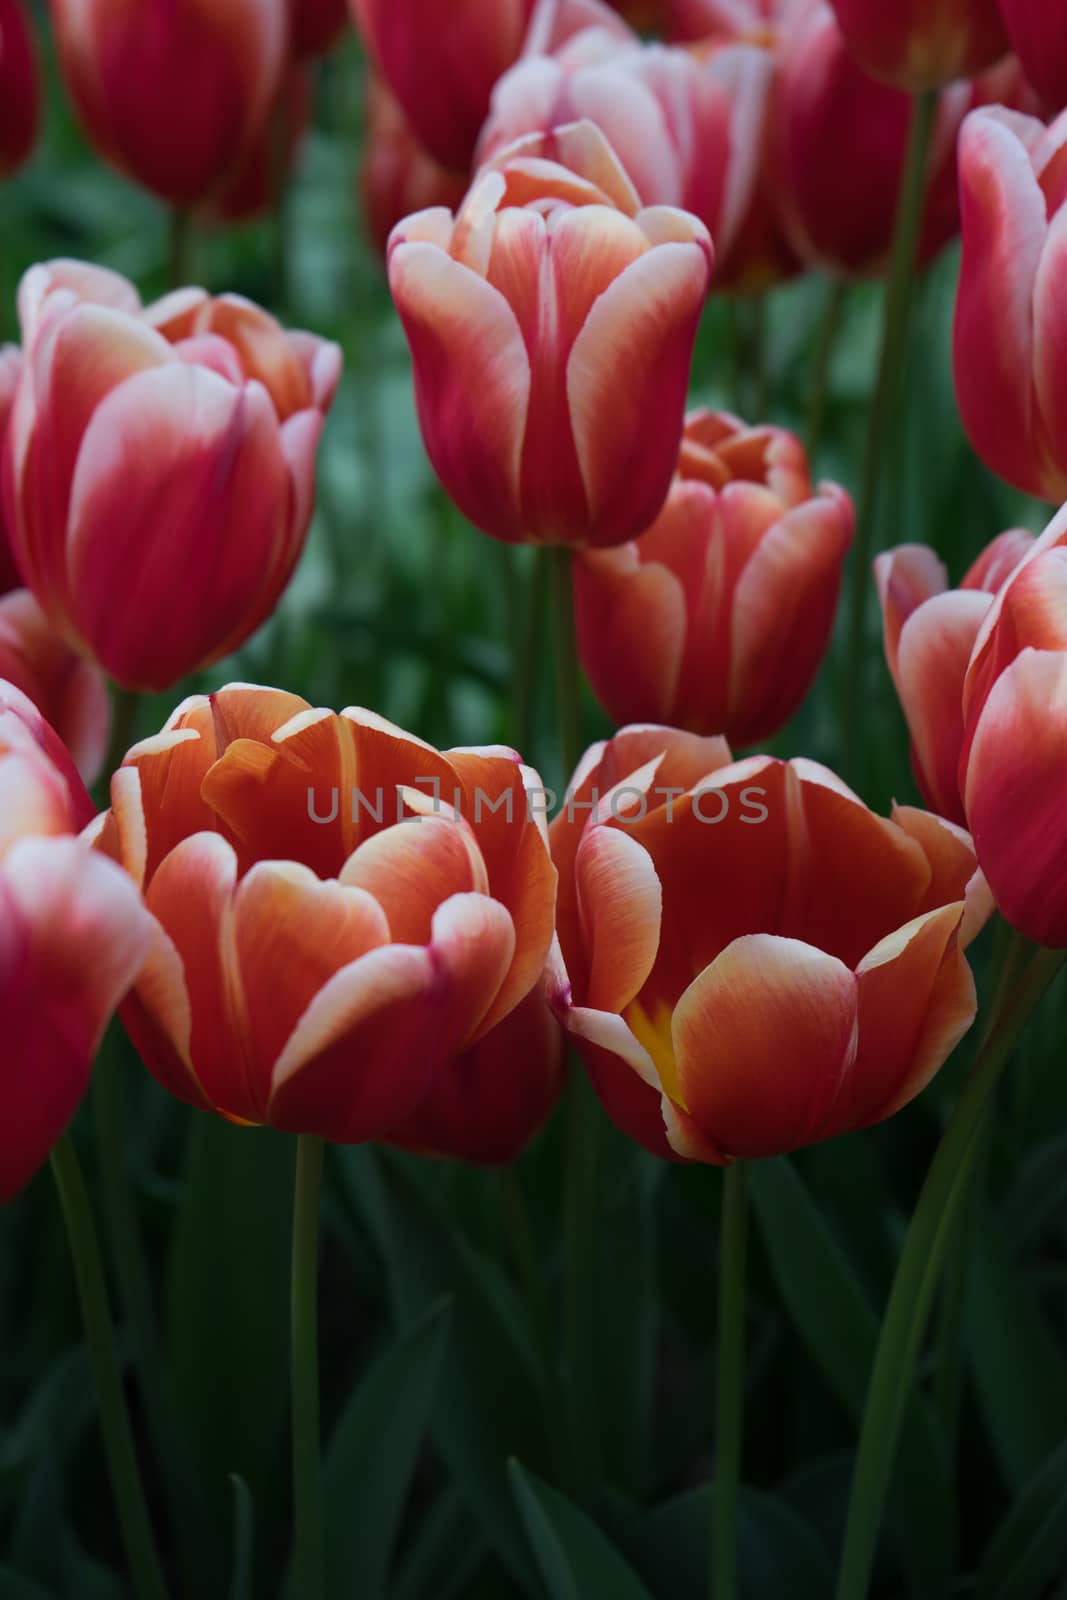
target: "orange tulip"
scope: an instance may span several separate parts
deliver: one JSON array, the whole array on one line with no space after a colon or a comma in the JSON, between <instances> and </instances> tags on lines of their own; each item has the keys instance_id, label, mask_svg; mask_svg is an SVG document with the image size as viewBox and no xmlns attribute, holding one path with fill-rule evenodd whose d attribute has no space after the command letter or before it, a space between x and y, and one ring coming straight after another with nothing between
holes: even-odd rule
<instances>
[{"instance_id":1,"label":"orange tulip","mask_svg":"<svg viewBox=\"0 0 1067 1600\"><path fill-rule=\"evenodd\" d=\"M160 734L133 748L112 782L112 808L97 828L98 845L128 868L158 923L149 958L122 1016L147 1066L178 1097L237 1122L263 1124L349 1143L386 1135L415 1112L441 1066L483 1038L523 1000L541 979L553 933L556 876L528 789L539 782L514 753L497 748L440 753L367 711L315 711L298 697L270 689L236 686L182 703Z\"/></svg>"},{"instance_id":2,"label":"orange tulip","mask_svg":"<svg viewBox=\"0 0 1067 1600\"><path fill-rule=\"evenodd\" d=\"M289 25L287 0L168 0L167 5L144 4L142 0L49 0L61 66L84 127L102 155L148 189L176 205L187 206L208 200L226 181L263 125L284 65Z\"/></svg>"},{"instance_id":3,"label":"orange tulip","mask_svg":"<svg viewBox=\"0 0 1067 1600\"><path fill-rule=\"evenodd\" d=\"M28 21L21 0L0 0L0 179L9 176L27 160L36 141L39 119L40 90L34 49Z\"/></svg>"},{"instance_id":4,"label":"orange tulip","mask_svg":"<svg viewBox=\"0 0 1067 1600\"><path fill-rule=\"evenodd\" d=\"M0 349L0 464L3 459L12 408L22 368L22 356L20 348L13 345L2 345ZM0 595L20 585L21 581L10 546L2 499L0 499Z\"/></svg>"},{"instance_id":5,"label":"orange tulip","mask_svg":"<svg viewBox=\"0 0 1067 1600\"><path fill-rule=\"evenodd\" d=\"M398 101L382 81L372 77L367 96L367 127L360 173L360 194L368 230L375 246L384 258L392 229L408 215L432 207L459 208L469 185L467 175L444 168L418 144L413 130Z\"/></svg>"},{"instance_id":6,"label":"orange tulip","mask_svg":"<svg viewBox=\"0 0 1067 1600\"><path fill-rule=\"evenodd\" d=\"M507 1016L473 1046L441 1067L434 1075L427 1094L413 1115L389 1135L389 1142L422 1154L451 1158L480 1165L505 1165L515 1160L548 1119L559 1098L564 1083L564 1042L560 1028L541 986L537 987Z\"/></svg>"},{"instance_id":7,"label":"orange tulip","mask_svg":"<svg viewBox=\"0 0 1067 1600\"><path fill-rule=\"evenodd\" d=\"M911 737L912 766L925 803L940 815L965 826L966 820L960 789L960 757L964 742L963 686L972 650L996 591L1033 544L1033 536L1025 530L1010 530L994 540L967 572L958 589L948 588L946 568L931 548L909 544L880 555L875 562L875 575L881 601L886 657Z\"/></svg>"},{"instance_id":8,"label":"orange tulip","mask_svg":"<svg viewBox=\"0 0 1067 1600\"><path fill-rule=\"evenodd\" d=\"M148 937L148 921L132 883L110 862L100 859L72 835L92 814L91 803L61 743L29 700L10 684L0 681L0 1014L3 1018L4 1046L0 1056L0 1204L11 1199L34 1174L65 1129L87 1087L92 1059L108 1021L139 968Z\"/></svg>"},{"instance_id":9,"label":"orange tulip","mask_svg":"<svg viewBox=\"0 0 1067 1600\"><path fill-rule=\"evenodd\" d=\"M1063 797L1067 794L1067 510L1061 510L998 591L981 624L964 683L963 709L966 735L959 769L964 805L980 861L1000 911L1013 926L1036 944L1067 949L1067 830Z\"/></svg>"},{"instance_id":10,"label":"orange tulip","mask_svg":"<svg viewBox=\"0 0 1067 1600\"><path fill-rule=\"evenodd\" d=\"M102 770L108 747L111 719L110 702L105 679L97 667L70 649L66 642L53 630L30 591L18 589L0 598L0 678L15 686L32 701L66 745L86 785L95 782Z\"/></svg>"},{"instance_id":11,"label":"orange tulip","mask_svg":"<svg viewBox=\"0 0 1067 1600\"><path fill-rule=\"evenodd\" d=\"M574 778L572 805L552 825L552 844L560 875L559 933L567 974L557 973L554 998L606 1110L622 1129L659 1155L714 1162L778 1155L883 1120L911 1100L933 1076L975 1017L975 988L963 950L989 914L990 902L968 835L926 812L897 807L890 822L873 815L831 772L809 761L784 762L761 756L731 764L725 743L647 726L628 729L588 753Z\"/></svg>"},{"instance_id":12,"label":"orange tulip","mask_svg":"<svg viewBox=\"0 0 1067 1600\"><path fill-rule=\"evenodd\" d=\"M662 506L677 456L694 337L710 274L713 250L707 230L694 216L665 206L644 209L602 132L585 121L511 145L482 173L456 217L440 208L409 217L393 231L388 258L390 286L412 349L419 419L429 456L445 488L465 515L484 531L504 541L599 546L621 543L648 528Z\"/></svg>"},{"instance_id":13,"label":"orange tulip","mask_svg":"<svg viewBox=\"0 0 1067 1600\"><path fill-rule=\"evenodd\" d=\"M1009 52L1009 44L997 0L830 0L850 48L865 70L898 87L914 91L943 85L955 79L970 77L987 68Z\"/></svg>"},{"instance_id":14,"label":"orange tulip","mask_svg":"<svg viewBox=\"0 0 1067 1600\"><path fill-rule=\"evenodd\" d=\"M285 332L269 314L234 295L211 300L201 289L183 290L144 310L128 281L101 269L61 262L30 269L19 290L26 362L8 435L8 529L22 573L52 623L126 688L159 690L236 648L270 616L286 587L304 544L314 504L314 468L318 438L340 374L339 349L307 334Z\"/></svg>"},{"instance_id":15,"label":"orange tulip","mask_svg":"<svg viewBox=\"0 0 1067 1600\"><path fill-rule=\"evenodd\" d=\"M810 687L828 645L853 524L851 500L836 484L811 485L806 454L795 436L775 427L749 428L734 416L700 411L689 416L675 479L661 514L646 535L618 549L582 553L575 566L576 608L580 656L594 690L616 722L667 722L701 734L720 733L742 745L770 736L789 719Z\"/></svg>"}]
</instances>

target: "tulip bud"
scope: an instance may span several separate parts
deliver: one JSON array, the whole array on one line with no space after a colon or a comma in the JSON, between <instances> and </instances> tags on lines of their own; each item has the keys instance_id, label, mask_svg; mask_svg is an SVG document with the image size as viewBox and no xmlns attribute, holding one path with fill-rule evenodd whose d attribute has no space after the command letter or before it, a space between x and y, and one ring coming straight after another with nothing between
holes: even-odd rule
<instances>
[{"instance_id":1,"label":"tulip bud","mask_svg":"<svg viewBox=\"0 0 1067 1600\"><path fill-rule=\"evenodd\" d=\"M15 345L0 345L0 464L3 460L10 419L22 367L22 352ZM0 499L0 595L20 586L21 581L10 545L2 497Z\"/></svg>"},{"instance_id":2,"label":"tulip bud","mask_svg":"<svg viewBox=\"0 0 1067 1600\"><path fill-rule=\"evenodd\" d=\"M8 514L12 542L23 575L52 624L126 688L158 690L233 650L272 614L301 553L313 509L316 443L340 373L339 350L310 335L284 332L269 314L233 295L211 300L201 289L183 290L144 310L133 287L115 274L62 261L30 270L19 289L26 361L8 437Z\"/></svg>"},{"instance_id":3,"label":"tulip bud","mask_svg":"<svg viewBox=\"0 0 1067 1600\"><path fill-rule=\"evenodd\" d=\"M0 179L10 176L27 160L37 140L40 95L37 68L28 19L24 11L22 0L0 0Z\"/></svg>"},{"instance_id":4,"label":"tulip bud","mask_svg":"<svg viewBox=\"0 0 1067 1600\"><path fill-rule=\"evenodd\" d=\"M963 249L954 331L955 385L961 416L973 446L992 471L1025 492L1058 504L1067 498L1067 382L1057 354L1067 330L1062 291L1067 235L1066 112L1047 129L1038 120L993 107L969 115L959 140Z\"/></svg>"},{"instance_id":5,"label":"tulip bud","mask_svg":"<svg viewBox=\"0 0 1067 1600\"><path fill-rule=\"evenodd\" d=\"M105 158L163 199L183 207L209 200L228 178L263 125L285 62L289 20L287 0L170 0L167 5L114 6L113 0L51 0L51 10L62 70L86 132Z\"/></svg>"},{"instance_id":6,"label":"tulip bud","mask_svg":"<svg viewBox=\"0 0 1067 1600\"><path fill-rule=\"evenodd\" d=\"M1001 586L980 627L965 679L963 710L966 735L959 770L966 814L980 861L999 909L1012 926L1036 943L1056 948L1067 948L1067 820L1063 803L1067 782L1067 512L1061 511Z\"/></svg>"},{"instance_id":7,"label":"tulip bud","mask_svg":"<svg viewBox=\"0 0 1067 1600\"><path fill-rule=\"evenodd\" d=\"M290 0L290 52L295 59L302 60L326 54L338 40L344 29L348 14L347 0Z\"/></svg>"},{"instance_id":8,"label":"tulip bud","mask_svg":"<svg viewBox=\"0 0 1067 1600\"><path fill-rule=\"evenodd\" d=\"M392 229L410 214L432 207L458 208L469 186L466 175L443 168L419 145L401 107L385 84L373 77L367 97L367 131L360 174L360 193L368 231L376 248L384 258Z\"/></svg>"},{"instance_id":9,"label":"tulip bud","mask_svg":"<svg viewBox=\"0 0 1067 1600\"><path fill-rule=\"evenodd\" d=\"M74 652L49 624L30 591L18 590L0 598L0 676L28 697L63 741L86 785L94 783L101 774L107 752L111 721L110 702L106 682L97 667Z\"/></svg>"},{"instance_id":10,"label":"tulip bud","mask_svg":"<svg viewBox=\"0 0 1067 1600\"><path fill-rule=\"evenodd\" d=\"M852 501L836 484L811 485L806 454L796 437L775 427L749 428L736 417L701 411L689 415L674 482L659 518L642 538L616 549L583 553L574 567L580 657L596 694L616 722L666 722L699 734L721 733L740 745L768 737L785 724L808 691L828 646L853 525Z\"/></svg>"},{"instance_id":11,"label":"tulip bud","mask_svg":"<svg viewBox=\"0 0 1067 1600\"><path fill-rule=\"evenodd\" d=\"M1055 113L1067 107L1067 9L1062 0L999 0L1000 9L1012 46L1022 65L1024 72L1050 113Z\"/></svg>"},{"instance_id":12,"label":"tulip bud","mask_svg":"<svg viewBox=\"0 0 1067 1600\"><path fill-rule=\"evenodd\" d=\"M10 684L0 681L0 1011L4 1025L4 1048L0 1055L0 1091L5 1111L0 1127L0 1204L8 1201L28 1182L66 1128L88 1084L91 1062L110 1016L137 973L148 938L148 920L126 875L71 836L91 816L92 805L61 743L29 700Z\"/></svg>"},{"instance_id":13,"label":"tulip bud","mask_svg":"<svg viewBox=\"0 0 1067 1600\"><path fill-rule=\"evenodd\" d=\"M497 748L440 753L369 712L351 708L338 716L276 690L237 685L181 704L159 735L133 748L111 783L112 808L94 834L99 848L121 862L139 884L158 925L149 959L122 1017L147 1066L179 1098L229 1118L351 1143L386 1136L412 1116L448 1061L485 1038L540 982L553 936L556 880L536 803L541 783L513 752Z\"/></svg>"},{"instance_id":14,"label":"tulip bud","mask_svg":"<svg viewBox=\"0 0 1067 1600\"><path fill-rule=\"evenodd\" d=\"M456 217L439 208L401 222L389 241L389 283L412 350L419 421L430 458L448 493L474 525L504 541L603 546L624 542L649 526L662 506L675 465L693 344L713 260L710 237L695 216L665 206L642 209L631 184L599 129L586 121L516 142L482 173Z\"/></svg>"},{"instance_id":15,"label":"tulip bud","mask_svg":"<svg viewBox=\"0 0 1067 1600\"><path fill-rule=\"evenodd\" d=\"M924 546L905 545L876 557L874 568L882 609L886 657L910 733L913 772L925 802L938 814L964 826L966 819L960 788L959 765L964 741L963 696L964 681L976 638L997 590L1033 544L1033 536L1025 530L1010 530L994 540L967 572L958 589L948 589L946 569L934 551Z\"/></svg>"},{"instance_id":16,"label":"tulip bud","mask_svg":"<svg viewBox=\"0 0 1067 1600\"><path fill-rule=\"evenodd\" d=\"M959 78L968 78L992 65L1008 52L1009 43L996 0L830 0L849 48L866 71L902 89L914 91L937 87Z\"/></svg>"},{"instance_id":17,"label":"tulip bud","mask_svg":"<svg viewBox=\"0 0 1067 1600\"><path fill-rule=\"evenodd\" d=\"M605 747L589 751L573 783L578 799L591 805L576 822L563 813L551 830L560 877L559 934L567 973L556 976L555 1002L608 1113L623 1130L660 1156L720 1163L782 1154L886 1119L921 1091L974 1020L976 991L963 951L992 907L967 834L929 813L896 807L889 822L874 815L836 776L813 762L756 757L731 765L724 746L648 725L624 730Z\"/></svg>"}]
</instances>

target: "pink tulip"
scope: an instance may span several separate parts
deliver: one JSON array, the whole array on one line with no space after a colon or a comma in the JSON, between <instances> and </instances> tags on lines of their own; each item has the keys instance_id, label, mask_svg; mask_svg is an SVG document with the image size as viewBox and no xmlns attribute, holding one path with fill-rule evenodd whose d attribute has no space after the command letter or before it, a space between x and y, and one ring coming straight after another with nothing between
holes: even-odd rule
<instances>
[{"instance_id":1,"label":"pink tulip","mask_svg":"<svg viewBox=\"0 0 1067 1600\"><path fill-rule=\"evenodd\" d=\"M419 418L430 459L452 499L477 527L504 541L601 546L621 543L648 528L663 504L677 456L693 342L714 258L710 238L698 219L667 206L642 209L630 183L599 129L585 122L515 143L484 171L455 218L443 208L421 212L397 226L389 245L390 286L412 349Z\"/></svg>"},{"instance_id":2,"label":"pink tulip","mask_svg":"<svg viewBox=\"0 0 1067 1600\"><path fill-rule=\"evenodd\" d=\"M974 643L997 590L1033 544L1033 536L1024 530L1011 530L994 540L967 572L957 589L948 588L946 569L934 551L924 546L906 545L880 555L875 562L875 575L881 600L886 657L911 737L912 765L922 795L930 809L958 824L967 825L958 774L964 741L963 686Z\"/></svg>"},{"instance_id":3,"label":"pink tulip","mask_svg":"<svg viewBox=\"0 0 1067 1600\"><path fill-rule=\"evenodd\" d=\"M0 599L0 678L15 686L31 700L66 745L86 785L99 778L106 757L111 721L110 703L106 683L98 668L74 652L49 624L37 601L28 590L16 590Z\"/></svg>"},{"instance_id":4,"label":"pink tulip","mask_svg":"<svg viewBox=\"0 0 1067 1600\"><path fill-rule=\"evenodd\" d=\"M4 1047L0 1055L0 1204L11 1199L33 1176L65 1129L87 1087L92 1059L109 1019L135 977L148 944L149 920L135 888L125 873L72 836L92 815L91 803L61 743L29 700L13 686L0 681L0 1013L3 1017Z\"/></svg>"},{"instance_id":5,"label":"pink tulip","mask_svg":"<svg viewBox=\"0 0 1067 1600\"><path fill-rule=\"evenodd\" d=\"M1067 947L1067 699L1067 508L1063 509L1031 547L998 592L981 625L965 678L963 708L966 735L959 769L965 809L979 859L997 904L1007 920L1030 940L1055 948Z\"/></svg>"},{"instance_id":6,"label":"pink tulip","mask_svg":"<svg viewBox=\"0 0 1067 1600\"><path fill-rule=\"evenodd\" d=\"M40 111L40 92L36 59L28 19L21 0L0 0L0 179L11 175L28 159L36 141Z\"/></svg>"},{"instance_id":7,"label":"pink tulip","mask_svg":"<svg viewBox=\"0 0 1067 1600\"><path fill-rule=\"evenodd\" d=\"M128 281L99 269L61 262L33 268L23 280L19 297L26 362L9 432L6 501L12 541L23 575L52 624L126 688L159 690L238 647L274 611L301 553L313 507L316 443L340 373L339 350L308 334L285 333L270 315L238 297L210 298L198 288L181 291L145 310Z\"/></svg>"},{"instance_id":8,"label":"pink tulip","mask_svg":"<svg viewBox=\"0 0 1067 1600\"><path fill-rule=\"evenodd\" d=\"M22 369L22 354L20 349L13 345L0 346L0 462L2 462L12 408ZM20 586L21 581L10 546L2 499L0 499L0 595Z\"/></svg>"},{"instance_id":9,"label":"pink tulip","mask_svg":"<svg viewBox=\"0 0 1067 1600\"><path fill-rule=\"evenodd\" d=\"M1051 113L1055 113L1067 107L1067 7L1062 0L999 0L1000 10L1013 48L1019 58L1028 79Z\"/></svg>"},{"instance_id":10,"label":"pink tulip","mask_svg":"<svg viewBox=\"0 0 1067 1600\"><path fill-rule=\"evenodd\" d=\"M842 30L855 57L868 72L900 88L911 91L941 86L955 79L970 77L995 63L1008 52L1009 44L996 0L831 0Z\"/></svg>"},{"instance_id":11,"label":"pink tulip","mask_svg":"<svg viewBox=\"0 0 1067 1600\"><path fill-rule=\"evenodd\" d=\"M960 140L960 177L963 229L963 250L954 334L956 394L968 436L987 466L1016 487L1059 505L1067 496L1067 372L1060 354L1067 339L1067 317L1062 290L1067 254L1067 112L1046 128L1040 121L998 108L978 110L966 120Z\"/></svg>"}]
</instances>

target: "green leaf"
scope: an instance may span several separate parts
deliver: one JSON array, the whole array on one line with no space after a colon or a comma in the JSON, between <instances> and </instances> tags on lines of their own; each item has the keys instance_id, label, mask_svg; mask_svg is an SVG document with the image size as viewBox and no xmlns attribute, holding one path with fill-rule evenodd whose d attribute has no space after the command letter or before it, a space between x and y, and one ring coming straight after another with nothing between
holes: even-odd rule
<instances>
[{"instance_id":1,"label":"green leaf","mask_svg":"<svg viewBox=\"0 0 1067 1600\"><path fill-rule=\"evenodd\" d=\"M988 1546L977 1577L975 1600L1040 1600L1050 1582L1062 1572L1067 1560L1067 1442L1058 1448L1033 1477L1001 1523Z\"/></svg>"},{"instance_id":2,"label":"green leaf","mask_svg":"<svg viewBox=\"0 0 1067 1600\"><path fill-rule=\"evenodd\" d=\"M324 1465L327 1585L330 1594L360 1593L361 1600L378 1600L385 1596L393 1549L437 1389L450 1323L450 1303L442 1298L381 1356L355 1389L331 1436Z\"/></svg>"},{"instance_id":3,"label":"green leaf","mask_svg":"<svg viewBox=\"0 0 1067 1600\"><path fill-rule=\"evenodd\" d=\"M392 1585L391 1600L450 1600L463 1591L484 1560L486 1546L466 1501L450 1483L440 1493L415 1532Z\"/></svg>"},{"instance_id":4,"label":"green leaf","mask_svg":"<svg viewBox=\"0 0 1067 1600\"><path fill-rule=\"evenodd\" d=\"M878 1334L878 1321L843 1252L792 1165L783 1159L754 1163L752 1193L776 1283L794 1325L827 1384L857 1424L862 1415ZM950 1588L954 1565L952 1482L942 1440L927 1404L916 1392L905 1415L890 1506L894 1537L917 1594L941 1600Z\"/></svg>"},{"instance_id":5,"label":"green leaf","mask_svg":"<svg viewBox=\"0 0 1067 1600\"><path fill-rule=\"evenodd\" d=\"M1000 1465L1013 1488L1022 1489L1067 1434L1067 1361L1026 1276L1014 1266L992 1217L977 1233L972 1262L967 1333L972 1366L985 1418Z\"/></svg>"},{"instance_id":6,"label":"green leaf","mask_svg":"<svg viewBox=\"0 0 1067 1600\"><path fill-rule=\"evenodd\" d=\"M254 1503L247 1484L238 1474L230 1474L230 1483L233 1491L234 1547L233 1572L228 1600L252 1600L254 1569Z\"/></svg>"},{"instance_id":7,"label":"green leaf","mask_svg":"<svg viewBox=\"0 0 1067 1600\"><path fill-rule=\"evenodd\" d=\"M563 1496L513 1461L509 1465L509 1475L515 1500L540 1572L551 1600L587 1600L594 1596L610 1596L612 1600L651 1600L648 1592L629 1565L592 1520Z\"/></svg>"},{"instance_id":8,"label":"green leaf","mask_svg":"<svg viewBox=\"0 0 1067 1600\"><path fill-rule=\"evenodd\" d=\"M1038 1145L1023 1161L1001 1209L1001 1222L1013 1256L1018 1259L1051 1224L1060 1220L1067 1209L1067 1133L1060 1133Z\"/></svg>"},{"instance_id":9,"label":"green leaf","mask_svg":"<svg viewBox=\"0 0 1067 1600\"><path fill-rule=\"evenodd\" d=\"M0 1600L56 1600L54 1593L21 1576L6 1564L0 1564Z\"/></svg>"}]
</instances>

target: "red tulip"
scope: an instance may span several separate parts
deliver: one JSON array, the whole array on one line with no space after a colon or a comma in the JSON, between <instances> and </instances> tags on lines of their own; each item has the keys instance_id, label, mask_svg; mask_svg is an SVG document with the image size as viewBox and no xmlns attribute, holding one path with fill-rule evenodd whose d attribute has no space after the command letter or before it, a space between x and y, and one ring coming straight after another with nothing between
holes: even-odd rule
<instances>
[{"instance_id":1,"label":"red tulip","mask_svg":"<svg viewBox=\"0 0 1067 1600\"><path fill-rule=\"evenodd\" d=\"M1067 106L1067 9L1062 0L999 0L1000 10L1013 48L1019 58L1026 76L1049 110L1054 113Z\"/></svg>"},{"instance_id":2,"label":"red tulip","mask_svg":"<svg viewBox=\"0 0 1067 1600\"><path fill-rule=\"evenodd\" d=\"M22 369L22 354L20 349L13 345L0 345L0 463L3 459L12 408ZM21 581L10 545L2 500L0 500L0 596L19 585Z\"/></svg>"},{"instance_id":3,"label":"red tulip","mask_svg":"<svg viewBox=\"0 0 1067 1600\"><path fill-rule=\"evenodd\" d=\"M148 1068L178 1097L231 1119L352 1142L385 1136L412 1115L449 1059L486 1037L540 981L553 935L556 877L529 789L540 783L513 752L497 748L440 753L369 712L350 709L337 716L276 690L238 686L182 703L159 735L133 748L112 782L112 810L100 823L96 843L131 872L158 924L147 963L122 1016Z\"/></svg>"},{"instance_id":4,"label":"red tulip","mask_svg":"<svg viewBox=\"0 0 1067 1600\"><path fill-rule=\"evenodd\" d=\"M913 91L944 85L955 79L970 77L995 63L1008 52L1009 44L996 0L830 0L850 49L866 71L898 87Z\"/></svg>"},{"instance_id":5,"label":"red tulip","mask_svg":"<svg viewBox=\"0 0 1067 1600\"><path fill-rule=\"evenodd\" d=\"M9 176L21 166L32 152L38 132L40 91L36 61L28 19L21 0L0 0L0 178Z\"/></svg>"},{"instance_id":6,"label":"red tulip","mask_svg":"<svg viewBox=\"0 0 1067 1600\"><path fill-rule=\"evenodd\" d=\"M302 146L313 108L312 71L305 61L287 67L270 111L255 140L247 149L241 163L231 174L223 191L216 196L210 206L211 213L225 221L240 223L276 208L281 200Z\"/></svg>"},{"instance_id":7,"label":"red tulip","mask_svg":"<svg viewBox=\"0 0 1067 1600\"><path fill-rule=\"evenodd\" d=\"M290 52L296 59L301 60L326 54L340 38L349 14L347 0L290 0Z\"/></svg>"},{"instance_id":8,"label":"red tulip","mask_svg":"<svg viewBox=\"0 0 1067 1600\"><path fill-rule=\"evenodd\" d=\"M649 527L662 506L676 459L693 343L710 273L713 247L699 220L667 206L643 209L603 134L590 123L580 123L512 145L483 173L455 218L443 208L422 212L397 226L389 245L389 282L411 346L420 423L430 458L446 489L467 517L486 532L504 541L600 546L620 543Z\"/></svg>"},{"instance_id":9,"label":"red tulip","mask_svg":"<svg viewBox=\"0 0 1067 1600\"><path fill-rule=\"evenodd\" d=\"M812 488L805 451L793 435L771 426L751 428L730 415L696 411L688 419L675 480L659 518L642 538L617 549L584 553L574 567L580 656L594 690L616 723L648 721L673 724L699 734L719 733L742 745L771 736L789 719L807 692L827 648L853 525L852 501L834 484Z\"/></svg>"},{"instance_id":10,"label":"red tulip","mask_svg":"<svg viewBox=\"0 0 1067 1600\"><path fill-rule=\"evenodd\" d=\"M668 0L670 13L670 36L678 41L698 42L714 37L720 38L757 37L761 30L773 31L780 25L794 0Z\"/></svg>"},{"instance_id":11,"label":"red tulip","mask_svg":"<svg viewBox=\"0 0 1067 1600\"><path fill-rule=\"evenodd\" d=\"M432 1079L428 1092L413 1115L389 1135L389 1141L422 1154L440 1156L482 1165L505 1165L515 1160L548 1119L560 1096L564 1080L564 1049L562 1032L547 1001L543 987L538 987L476 1044L438 1069Z\"/></svg>"},{"instance_id":12,"label":"red tulip","mask_svg":"<svg viewBox=\"0 0 1067 1600\"><path fill-rule=\"evenodd\" d=\"M0 1011L4 1026L4 1047L0 1055L0 1089L5 1112L0 1127L0 1204L11 1199L31 1178L65 1130L88 1084L91 1062L110 1016L137 973L148 939L148 921L129 878L71 836L93 813L89 799L59 740L28 699L12 686L0 681Z\"/></svg>"},{"instance_id":13,"label":"red tulip","mask_svg":"<svg viewBox=\"0 0 1067 1600\"><path fill-rule=\"evenodd\" d=\"M165 4L131 4L131 0L50 0L61 66L83 124L102 155L148 189L176 205L186 206L210 199L227 180L262 127L284 66L289 21L287 0L170 0Z\"/></svg>"},{"instance_id":14,"label":"red tulip","mask_svg":"<svg viewBox=\"0 0 1067 1600\"><path fill-rule=\"evenodd\" d=\"M285 333L269 314L234 296L212 300L201 290L184 290L144 310L133 287L115 274L71 262L32 268L19 290L26 362L9 434L8 513L12 541L22 572L50 621L121 684L136 689L163 689L199 666L230 653L273 612L302 550L313 506L315 451L341 365L337 348L307 334Z\"/></svg>"},{"instance_id":15,"label":"red tulip","mask_svg":"<svg viewBox=\"0 0 1067 1600\"><path fill-rule=\"evenodd\" d=\"M999 909L1014 927L1037 944L1067 948L1067 815L1063 804L1067 786L1067 507L1059 513L998 592L979 630L964 686L965 743L959 769L965 809L980 861Z\"/></svg>"},{"instance_id":16,"label":"red tulip","mask_svg":"<svg viewBox=\"0 0 1067 1600\"><path fill-rule=\"evenodd\" d=\"M550 55L526 54L494 88L491 112L479 142L479 158L488 159L522 135L548 132L584 117L599 127L622 162L642 204L679 206L698 216L712 234L719 258L728 253L752 202L758 172L761 134L765 121L773 65L770 53L749 45L724 46L701 57L683 49L643 43L602 7L604 21L575 35Z\"/></svg>"},{"instance_id":17,"label":"red tulip","mask_svg":"<svg viewBox=\"0 0 1067 1600\"><path fill-rule=\"evenodd\" d=\"M75 653L51 627L31 592L19 589L0 598L0 678L22 691L34 704L66 745L86 785L95 782L102 770L107 752L111 720L110 703L106 683L98 668Z\"/></svg>"},{"instance_id":18,"label":"red tulip","mask_svg":"<svg viewBox=\"0 0 1067 1600\"><path fill-rule=\"evenodd\" d=\"M989 468L1020 489L1057 504L1067 498L1067 376L1059 354L1067 334L1062 288L1067 252L1067 112L1046 129L1038 120L995 108L972 112L959 139L963 250L954 334L954 358L957 401L971 442Z\"/></svg>"},{"instance_id":19,"label":"red tulip","mask_svg":"<svg viewBox=\"0 0 1067 1600\"><path fill-rule=\"evenodd\" d=\"M468 176L445 169L421 148L401 107L387 87L377 78L370 81L367 103L368 124L360 176L360 194L370 238L384 258L392 229L410 214L435 206L458 208L468 190Z\"/></svg>"},{"instance_id":20,"label":"red tulip","mask_svg":"<svg viewBox=\"0 0 1067 1600\"><path fill-rule=\"evenodd\" d=\"M560 878L559 932L568 978L556 977L556 1002L607 1112L621 1128L657 1154L713 1162L778 1155L882 1120L914 1098L936 1072L975 1017L975 989L962 949L986 919L991 905L967 834L927 812L897 807L890 822L873 815L832 773L814 763L758 757L731 765L722 741L701 741L666 728L629 728L585 757L573 784L577 800L594 806L571 819L565 809L551 831Z\"/></svg>"},{"instance_id":21,"label":"red tulip","mask_svg":"<svg viewBox=\"0 0 1067 1600\"><path fill-rule=\"evenodd\" d=\"M960 757L964 742L963 688L970 657L980 628L999 587L1031 547L1034 537L1024 530L1012 530L996 538L971 567L956 590L948 588L946 568L931 548L908 544L876 557L875 574L881 600L886 656L911 737L912 765L920 791L931 809L962 826L967 822L960 790Z\"/></svg>"}]
</instances>

